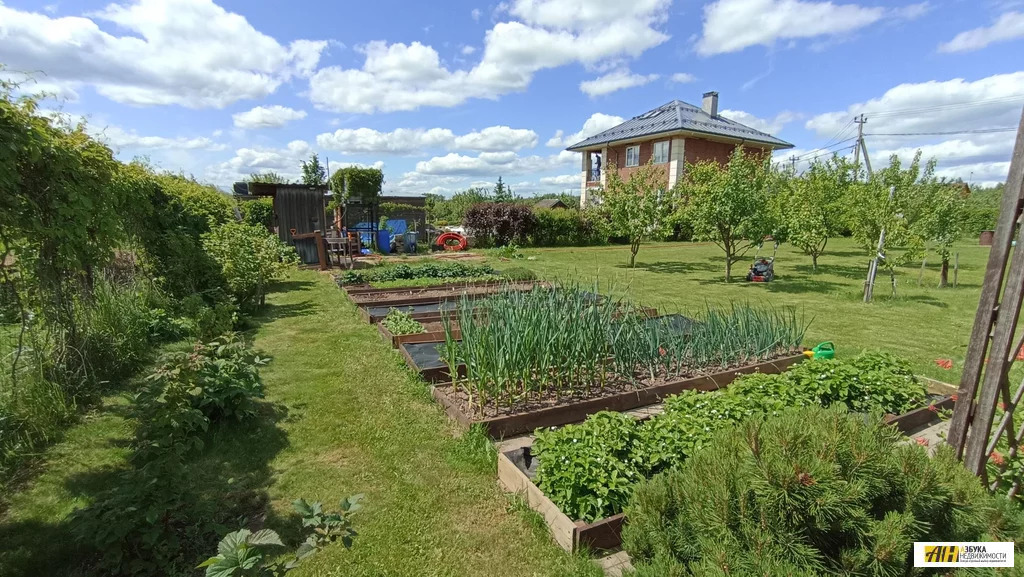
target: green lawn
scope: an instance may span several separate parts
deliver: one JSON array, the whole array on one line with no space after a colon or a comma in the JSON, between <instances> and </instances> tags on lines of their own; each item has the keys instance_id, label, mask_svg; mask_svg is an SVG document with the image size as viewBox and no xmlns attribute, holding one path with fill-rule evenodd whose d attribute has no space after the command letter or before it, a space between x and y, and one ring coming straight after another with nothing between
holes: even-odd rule
<instances>
[{"instance_id":1,"label":"green lawn","mask_svg":"<svg viewBox=\"0 0 1024 577\"><path fill-rule=\"evenodd\" d=\"M272 294L254 332L256 347L274 358L263 371L268 407L256 422L216 431L207 440L207 449L195 465L195 482L207 499L254 499L254 525L264 520L288 538L296 536L296 519L290 516L290 502L297 497L322 500L332 508L342 496L365 492L365 507L354 522L360 534L352 551L332 546L302 567L295 575L393 576L600 575L590 560L569 556L556 547L534 517L502 493L495 482L493 449L478 435L457 436L450 422L428 396L425 385L405 369L399 356L383 343L374 329L360 320L354 307L326 275L302 270ZM0 518L0 576L69 575L82 559L68 537L67 514L77 505L85 504L111 478L110 471L125 461L132 426L120 398L110 398L48 451L39 475L29 486L5 499L9 505Z\"/></svg>"},{"instance_id":2,"label":"green lawn","mask_svg":"<svg viewBox=\"0 0 1024 577\"><path fill-rule=\"evenodd\" d=\"M719 248L709 243L650 243L640 247L635 270L628 267L629 248L625 246L543 249L526 249L524 254L537 260L489 261L496 267L527 266L546 278L576 279L588 283L599 278L603 290L628 295L633 301L667 312L694 310L708 303L719 304L735 301L759 302L800 307L812 321L806 342L811 346L825 340L834 340L841 355L867 348L881 348L906 356L921 374L956 384L958 380L977 305L989 248L966 243L956 249L960 254L959 288L936 289L939 276L937 258L932 254L919 289L917 285L921 263L898 271L897 296L892 299L888 275L880 276L875 289L875 303L863 304L862 295L868 260L849 239L833 239L819 262L818 273L812 272L811 259L786 243L780 247L775 269L776 281L766 284L744 282L749 261L735 264L733 283L724 282L724 256ZM936 358L950 358L955 362L952 372L935 366Z\"/></svg>"}]
</instances>

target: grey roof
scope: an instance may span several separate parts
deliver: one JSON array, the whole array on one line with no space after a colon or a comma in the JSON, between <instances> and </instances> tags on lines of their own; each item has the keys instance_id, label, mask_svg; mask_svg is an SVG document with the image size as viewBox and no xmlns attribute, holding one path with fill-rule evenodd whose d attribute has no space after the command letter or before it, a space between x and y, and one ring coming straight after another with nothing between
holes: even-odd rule
<instances>
[{"instance_id":1,"label":"grey roof","mask_svg":"<svg viewBox=\"0 0 1024 577\"><path fill-rule=\"evenodd\" d=\"M567 150L576 151L602 144L670 132L685 131L743 140L769 145L773 148L793 148L792 144L719 115L712 117L699 107L677 100L673 101L633 118L571 146Z\"/></svg>"},{"instance_id":2,"label":"grey roof","mask_svg":"<svg viewBox=\"0 0 1024 577\"><path fill-rule=\"evenodd\" d=\"M555 198L549 198L547 199L543 199L535 203L535 206L542 208L567 208L567 205L559 199Z\"/></svg>"}]
</instances>

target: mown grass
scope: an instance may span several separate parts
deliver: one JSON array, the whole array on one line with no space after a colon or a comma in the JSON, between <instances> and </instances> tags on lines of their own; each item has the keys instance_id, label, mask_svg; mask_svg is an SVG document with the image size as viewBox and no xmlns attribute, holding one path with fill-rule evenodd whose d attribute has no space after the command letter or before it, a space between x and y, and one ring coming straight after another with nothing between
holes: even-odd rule
<instances>
[{"instance_id":1,"label":"mown grass","mask_svg":"<svg viewBox=\"0 0 1024 577\"><path fill-rule=\"evenodd\" d=\"M627 266L629 251L627 246L539 249L524 249L524 253L537 259L516 261L516 266L528 267L547 279L573 279L585 283L600 279L602 291L629 295L630 300L668 312L694 310L709 304L722 304L732 301L797 306L813 319L805 343L812 346L827 339L835 342L840 355L852 354L864 349L879 348L902 355L912 362L919 374L956 384L974 319L989 248L966 242L957 247L960 267L958 288L938 289L938 261L932 253L919 288L917 284L921 262L898 270L897 297L891 297L888 275L879 275L875 290L875 301L869 305L861 302L868 260L849 239L833 239L819 262L818 272L812 271L811 259L786 243L780 247L775 268L776 280L770 283L748 283L743 279L750 262L734 264L734 281L724 283L724 259L719 248L709 243L653 243L641 245L634 270ZM934 363L939 358L953 359L953 370L944 370ZM500 263L494 258L488 262L497 267Z\"/></svg>"},{"instance_id":2,"label":"mown grass","mask_svg":"<svg viewBox=\"0 0 1024 577\"><path fill-rule=\"evenodd\" d=\"M494 449L478 431L458 436L437 405L430 400L425 386L404 367L399 356L380 340L328 276L300 270L273 292L252 333L256 347L274 359L263 371L267 405L256 423L222 427L210 434L203 455L192 465L196 487L206 497L251 502L250 525L275 527L287 540L299 537L290 502L297 497L321 500L333 508L344 495L366 493L365 506L354 522L360 534L352 551L333 546L306 563L295 575L331 576L600 575L599 569L587 559L567 555L553 544L546 532L499 490L494 477ZM7 499L8 508L0 513L0 576L82 574L83 554L71 541L67 517L74 508L87 504L125 462L133 428L122 397L110 397L47 452L35 481Z\"/></svg>"}]
</instances>

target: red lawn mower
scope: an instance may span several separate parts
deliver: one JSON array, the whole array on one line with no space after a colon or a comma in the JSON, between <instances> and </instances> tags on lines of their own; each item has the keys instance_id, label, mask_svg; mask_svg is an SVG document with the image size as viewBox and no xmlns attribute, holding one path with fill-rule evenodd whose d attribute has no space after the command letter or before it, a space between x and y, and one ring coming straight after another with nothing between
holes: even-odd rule
<instances>
[{"instance_id":1,"label":"red lawn mower","mask_svg":"<svg viewBox=\"0 0 1024 577\"><path fill-rule=\"evenodd\" d=\"M754 261L749 270L746 278L748 282L771 282L774 278L774 263L777 252L779 246L779 242L775 240L773 253L770 258L759 258L759 253L764 243L759 244Z\"/></svg>"}]
</instances>

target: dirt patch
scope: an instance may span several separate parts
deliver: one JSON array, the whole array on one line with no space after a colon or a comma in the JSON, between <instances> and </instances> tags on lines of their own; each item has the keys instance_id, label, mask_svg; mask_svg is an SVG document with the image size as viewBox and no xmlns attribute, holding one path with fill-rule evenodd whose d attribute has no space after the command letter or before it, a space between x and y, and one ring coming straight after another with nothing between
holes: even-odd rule
<instances>
[{"instance_id":1,"label":"dirt patch","mask_svg":"<svg viewBox=\"0 0 1024 577\"><path fill-rule=\"evenodd\" d=\"M530 290L535 283L511 283L503 285L449 287L441 288L431 288L389 291L385 293L376 293L361 295L352 295L352 299L355 303L360 305L408 299L442 299L464 295L481 295L497 293L506 290Z\"/></svg>"}]
</instances>

